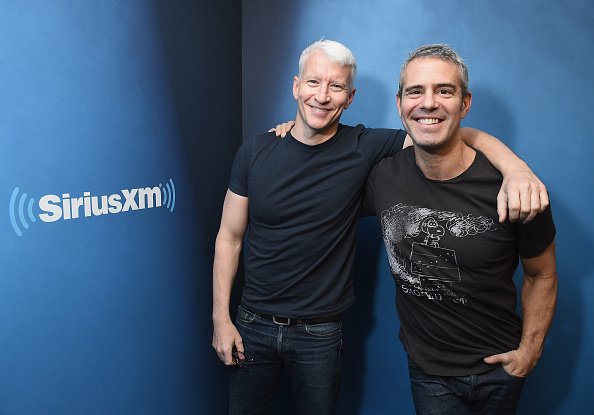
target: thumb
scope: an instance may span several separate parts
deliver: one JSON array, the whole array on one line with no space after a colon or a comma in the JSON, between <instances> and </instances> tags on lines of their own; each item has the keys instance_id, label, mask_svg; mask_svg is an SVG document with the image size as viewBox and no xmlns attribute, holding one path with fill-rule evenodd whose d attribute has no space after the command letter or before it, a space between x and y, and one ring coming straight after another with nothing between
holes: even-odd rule
<instances>
[{"instance_id":1,"label":"thumb","mask_svg":"<svg viewBox=\"0 0 594 415\"><path fill-rule=\"evenodd\" d=\"M484 362L488 364L493 364L506 363L510 360L507 353L502 353L500 354L493 355L483 358Z\"/></svg>"},{"instance_id":2,"label":"thumb","mask_svg":"<svg viewBox=\"0 0 594 415\"><path fill-rule=\"evenodd\" d=\"M499 222L502 223L506 220L507 216L508 205L507 200L507 196L503 190L500 190L497 197L497 209Z\"/></svg>"},{"instance_id":3,"label":"thumb","mask_svg":"<svg viewBox=\"0 0 594 415\"><path fill-rule=\"evenodd\" d=\"M244 348L243 344L242 339L240 336L239 338L235 339L235 347L238 353L244 354Z\"/></svg>"}]
</instances>

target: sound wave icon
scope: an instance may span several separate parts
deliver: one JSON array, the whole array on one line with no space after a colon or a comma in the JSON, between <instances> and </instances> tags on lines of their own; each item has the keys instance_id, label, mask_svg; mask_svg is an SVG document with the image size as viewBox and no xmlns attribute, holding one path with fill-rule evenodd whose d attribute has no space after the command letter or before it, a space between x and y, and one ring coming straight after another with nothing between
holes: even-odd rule
<instances>
[{"instance_id":1,"label":"sound wave icon","mask_svg":"<svg viewBox=\"0 0 594 415\"><path fill-rule=\"evenodd\" d=\"M171 177L162 189L163 199L163 205L172 212L174 211L176 198L176 193L174 183Z\"/></svg>"},{"instance_id":2,"label":"sound wave icon","mask_svg":"<svg viewBox=\"0 0 594 415\"><path fill-rule=\"evenodd\" d=\"M30 198L27 204L27 193L22 193L19 198L18 194L20 190L19 187L15 187L12 193L10 200L9 213L12 226L15 232L18 236L22 236L23 233L21 227L25 229L25 230L29 228L29 224L27 219L31 222L36 222L36 218L33 213L33 206L36 199ZM18 216L18 222L17 219L17 214Z\"/></svg>"}]
</instances>

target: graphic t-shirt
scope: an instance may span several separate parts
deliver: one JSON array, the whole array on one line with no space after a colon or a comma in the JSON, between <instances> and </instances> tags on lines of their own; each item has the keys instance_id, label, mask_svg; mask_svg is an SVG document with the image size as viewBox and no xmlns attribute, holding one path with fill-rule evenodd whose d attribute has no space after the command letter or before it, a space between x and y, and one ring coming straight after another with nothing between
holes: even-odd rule
<instances>
[{"instance_id":1,"label":"graphic t-shirt","mask_svg":"<svg viewBox=\"0 0 594 415\"><path fill-rule=\"evenodd\" d=\"M451 180L437 181L426 178L416 164L412 146L400 153L381 162L372 170L367 183L364 209L369 213L376 213L379 218L390 267L396 284L396 301L401 324L400 338L409 356L425 373L446 376L460 376L479 373L493 368L482 361L483 357L516 349L521 337L521 319L516 313L516 288L512 279L520 257L533 257L541 253L554 239L555 229L549 208L526 225L507 222L499 224L495 201L502 181L501 175L479 151L474 161L463 174Z\"/></svg>"}]
</instances>

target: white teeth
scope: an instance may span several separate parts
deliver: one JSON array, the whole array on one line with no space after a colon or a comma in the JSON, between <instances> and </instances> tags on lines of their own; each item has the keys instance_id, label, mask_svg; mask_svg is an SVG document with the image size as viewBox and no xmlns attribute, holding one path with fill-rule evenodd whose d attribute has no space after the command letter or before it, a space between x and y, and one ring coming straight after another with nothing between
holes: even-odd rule
<instances>
[{"instance_id":1,"label":"white teeth","mask_svg":"<svg viewBox=\"0 0 594 415\"><path fill-rule=\"evenodd\" d=\"M432 124L436 124L440 121L437 119L433 119L421 118L417 120L419 121L418 122L422 124L428 124L426 125Z\"/></svg>"}]
</instances>

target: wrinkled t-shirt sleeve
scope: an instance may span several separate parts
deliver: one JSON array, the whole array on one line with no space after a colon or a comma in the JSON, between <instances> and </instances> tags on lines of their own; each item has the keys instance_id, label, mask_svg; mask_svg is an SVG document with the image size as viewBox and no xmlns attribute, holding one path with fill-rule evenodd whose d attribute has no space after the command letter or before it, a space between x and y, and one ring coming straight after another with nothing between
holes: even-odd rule
<instances>
[{"instance_id":1,"label":"wrinkled t-shirt sleeve","mask_svg":"<svg viewBox=\"0 0 594 415\"><path fill-rule=\"evenodd\" d=\"M235 194L246 197L248 196L248 179L252 153L254 142L254 138L253 138L246 141L241 145L236 154L233 163L228 188Z\"/></svg>"},{"instance_id":2,"label":"wrinkled t-shirt sleeve","mask_svg":"<svg viewBox=\"0 0 594 415\"><path fill-rule=\"evenodd\" d=\"M371 171L367 179L365 187L364 192L361 210L360 216L372 216L376 215L375 200L375 179L378 166L375 166Z\"/></svg>"},{"instance_id":3,"label":"wrinkled t-shirt sleeve","mask_svg":"<svg viewBox=\"0 0 594 415\"><path fill-rule=\"evenodd\" d=\"M392 156L399 152L402 148L407 134L406 130L383 129L367 128L362 131L360 139L360 145L364 152L368 163L370 166L374 166L379 161L386 157Z\"/></svg>"},{"instance_id":4,"label":"wrinkled t-shirt sleeve","mask_svg":"<svg viewBox=\"0 0 594 415\"><path fill-rule=\"evenodd\" d=\"M523 258L531 258L539 255L547 248L554 239L556 234L556 229L554 223L550 205L545 211L539 214L530 222L526 224L520 225L519 234L519 255Z\"/></svg>"}]
</instances>

